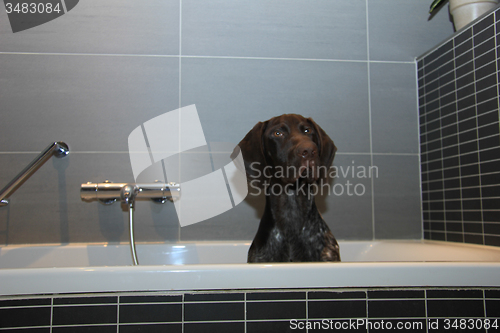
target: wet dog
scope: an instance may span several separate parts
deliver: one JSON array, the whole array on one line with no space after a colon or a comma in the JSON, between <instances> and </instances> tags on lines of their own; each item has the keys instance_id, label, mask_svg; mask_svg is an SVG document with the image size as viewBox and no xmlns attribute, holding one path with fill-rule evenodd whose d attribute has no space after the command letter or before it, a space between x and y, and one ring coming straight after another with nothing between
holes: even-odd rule
<instances>
[{"instance_id":1,"label":"wet dog","mask_svg":"<svg viewBox=\"0 0 500 333\"><path fill-rule=\"evenodd\" d=\"M329 175L328 171L333 161L337 149L325 131L311 119L295 114L285 114L256 124L237 146L232 154L233 158L242 152L248 182L251 187L264 189L266 196L266 205L259 227L248 253L248 262L300 262L323 261L340 261L340 256L338 243L317 209L313 192L310 186L323 184Z\"/></svg>"}]
</instances>

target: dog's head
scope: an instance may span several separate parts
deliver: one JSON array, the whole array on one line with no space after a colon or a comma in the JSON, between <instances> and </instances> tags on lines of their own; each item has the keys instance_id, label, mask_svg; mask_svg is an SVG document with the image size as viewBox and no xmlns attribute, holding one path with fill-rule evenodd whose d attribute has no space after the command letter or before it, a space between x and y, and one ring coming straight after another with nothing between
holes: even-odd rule
<instances>
[{"instance_id":1,"label":"dog's head","mask_svg":"<svg viewBox=\"0 0 500 333\"><path fill-rule=\"evenodd\" d=\"M315 123L311 118L305 118L301 115L291 114L287 114L272 118L267 121L257 123L238 145L232 154L232 158L236 157L241 149L248 181L262 185L266 182L294 183L300 179L310 183L328 177L328 170L332 163L337 149L333 142L320 126Z\"/></svg>"}]
</instances>

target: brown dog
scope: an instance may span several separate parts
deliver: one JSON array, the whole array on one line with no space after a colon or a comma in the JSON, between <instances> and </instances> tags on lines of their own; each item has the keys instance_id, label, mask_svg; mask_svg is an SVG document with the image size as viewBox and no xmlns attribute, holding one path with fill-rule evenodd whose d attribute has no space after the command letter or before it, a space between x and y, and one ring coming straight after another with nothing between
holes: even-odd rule
<instances>
[{"instance_id":1,"label":"brown dog","mask_svg":"<svg viewBox=\"0 0 500 333\"><path fill-rule=\"evenodd\" d=\"M232 155L233 159L242 151L248 183L254 188L264 189L266 196L266 204L264 214L260 222L259 228L248 253L248 262L271 262L340 261L339 245L318 211L311 189L312 184L320 185L327 181L328 169L332 164L336 150L334 143L323 130L312 119L293 114L286 114L256 124L238 145Z\"/></svg>"}]
</instances>

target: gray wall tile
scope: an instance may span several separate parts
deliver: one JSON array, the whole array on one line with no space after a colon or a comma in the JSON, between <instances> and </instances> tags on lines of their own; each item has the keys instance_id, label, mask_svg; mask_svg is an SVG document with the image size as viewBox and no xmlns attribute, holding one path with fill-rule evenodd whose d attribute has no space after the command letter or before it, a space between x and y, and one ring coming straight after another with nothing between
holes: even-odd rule
<instances>
[{"instance_id":1,"label":"gray wall tile","mask_svg":"<svg viewBox=\"0 0 500 333\"><path fill-rule=\"evenodd\" d=\"M8 22L7 14L4 10L0 10L0 52L26 52L122 54L179 55L179 0L150 1L124 0L87 0L77 4L72 10L54 20L31 29L13 33Z\"/></svg>"},{"instance_id":2,"label":"gray wall tile","mask_svg":"<svg viewBox=\"0 0 500 333\"><path fill-rule=\"evenodd\" d=\"M182 105L196 104L207 140L213 141L238 143L256 123L284 113L297 113L312 118L322 126L335 142L342 152L369 152L368 97L367 68L365 63L324 62L316 61L309 62L295 61L227 59L189 59L182 59ZM353 132L356 136L353 140Z\"/></svg>"},{"instance_id":3,"label":"gray wall tile","mask_svg":"<svg viewBox=\"0 0 500 333\"><path fill-rule=\"evenodd\" d=\"M35 147L40 141L45 145L52 141L66 140L74 150L87 151L127 151L127 139L130 132L145 121L165 112L178 108L178 60L170 58L86 56L69 55L65 56L22 54L0 54L0 67L3 68L0 84L0 99L2 103L2 120L0 130L3 134L0 138L0 149L4 151L28 151L39 150ZM19 133L23 133L23 140L19 140Z\"/></svg>"},{"instance_id":4,"label":"gray wall tile","mask_svg":"<svg viewBox=\"0 0 500 333\"><path fill-rule=\"evenodd\" d=\"M182 3L182 55L213 56L261 57L331 59L348 59L365 60L367 56L366 43L366 21L365 0L335 1L321 0L313 3L305 1L229 1L213 1L189 0Z\"/></svg>"},{"instance_id":5,"label":"gray wall tile","mask_svg":"<svg viewBox=\"0 0 500 333\"><path fill-rule=\"evenodd\" d=\"M421 207L419 199L420 195L420 180L418 163L419 159L418 155L411 156L383 155L376 155L373 157L374 165L378 167L378 177L374 178L375 239L412 239L421 238L422 234L421 211Z\"/></svg>"},{"instance_id":6,"label":"gray wall tile","mask_svg":"<svg viewBox=\"0 0 500 333\"><path fill-rule=\"evenodd\" d=\"M440 42L453 33L453 24L449 21L448 6L443 7L434 17L430 18L428 13L429 7L432 1L422 0L368 0L370 60L399 61L413 61L415 57L425 52Z\"/></svg>"},{"instance_id":7,"label":"gray wall tile","mask_svg":"<svg viewBox=\"0 0 500 333\"><path fill-rule=\"evenodd\" d=\"M373 239L372 224L372 188L370 174L370 168L371 164L369 155L344 154L340 153L336 155L333 165L337 170L337 177L332 181L330 191L325 191L324 195L318 196L316 200L319 209L324 219L337 239Z\"/></svg>"},{"instance_id":8,"label":"gray wall tile","mask_svg":"<svg viewBox=\"0 0 500 333\"><path fill-rule=\"evenodd\" d=\"M414 64L390 63L371 63L370 68L371 102L373 151L377 153L419 153L418 140L418 129L415 125L418 121L418 116L416 94L416 81L415 77L416 73Z\"/></svg>"}]
</instances>

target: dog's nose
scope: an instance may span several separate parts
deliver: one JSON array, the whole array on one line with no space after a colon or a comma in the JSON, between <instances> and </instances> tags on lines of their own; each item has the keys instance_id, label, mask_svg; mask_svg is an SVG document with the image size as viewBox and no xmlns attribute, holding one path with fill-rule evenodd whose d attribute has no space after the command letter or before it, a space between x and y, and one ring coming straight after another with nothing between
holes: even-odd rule
<instances>
[{"instance_id":1,"label":"dog's nose","mask_svg":"<svg viewBox=\"0 0 500 333\"><path fill-rule=\"evenodd\" d=\"M314 144L310 143L302 143L297 149L297 154L303 158L313 158L316 154L316 148Z\"/></svg>"}]
</instances>

